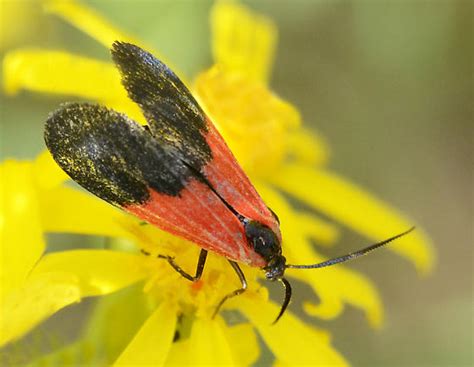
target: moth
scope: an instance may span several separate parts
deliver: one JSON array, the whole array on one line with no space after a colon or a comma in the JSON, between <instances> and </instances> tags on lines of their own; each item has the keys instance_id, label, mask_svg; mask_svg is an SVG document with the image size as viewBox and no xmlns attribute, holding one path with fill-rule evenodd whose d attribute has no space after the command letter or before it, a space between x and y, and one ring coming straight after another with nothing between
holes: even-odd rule
<instances>
[{"instance_id":1,"label":"moth","mask_svg":"<svg viewBox=\"0 0 474 367\"><path fill-rule=\"evenodd\" d=\"M147 222L173 234L191 241L200 246L201 250L195 274L191 275L182 269L172 256L158 254L186 279L196 282L201 277L209 250L225 257L240 279L241 287L223 298L216 308L215 315L226 300L245 291L248 283L238 263L261 268L269 281L281 281L285 288L285 298L275 322L283 315L291 299L291 285L283 276L287 268L308 269L321 268L350 260L363 255L408 233L412 229L353 253L312 265L288 265L282 251L282 236L278 217L264 202L209 118L183 83L169 68L151 54L135 45L116 41L111 48L112 58L121 74L123 84L132 100L139 105L147 122L147 126L143 126L123 114L100 105L87 103L70 103L63 105L48 117L45 127L45 142L55 161L73 180L98 197Z\"/></svg>"}]
</instances>

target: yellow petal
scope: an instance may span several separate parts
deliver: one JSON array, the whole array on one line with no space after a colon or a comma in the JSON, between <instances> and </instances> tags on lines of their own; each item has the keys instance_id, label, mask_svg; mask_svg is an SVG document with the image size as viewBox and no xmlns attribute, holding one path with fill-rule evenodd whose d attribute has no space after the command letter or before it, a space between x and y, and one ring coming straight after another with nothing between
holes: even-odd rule
<instances>
[{"instance_id":1,"label":"yellow petal","mask_svg":"<svg viewBox=\"0 0 474 367\"><path fill-rule=\"evenodd\" d=\"M189 338L183 340L179 340L173 343L169 351L167 361L166 359L165 365L171 367L180 367L189 365L193 362L190 360L189 349Z\"/></svg>"},{"instance_id":2,"label":"yellow petal","mask_svg":"<svg viewBox=\"0 0 474 367\"><path fill-rule=\"evenodd\" d=\"M233 355L233 360L235 360L237 365L242 366L250 366L255 364L260 354L259 342L255 331L251 325L246 323L230 327L227 327L223 329L226 335L226 339L230 341L230 345Z\"/></svg>"},{"instance_id":3,"label":"yellow petal","mask_svg":"<svg viewBox=\"0 0 474 367\"><path fill-rule=\"evenodd\" d=\"M302 127L291 132L288 136L288 153L291 157L300 162L303 162L309 165L316 165L320 166L326 164L329 158L330 150L328 145L323 137L313 131L310 131Z\"/></svg>"},{"instance_id":4,"label":"yellow petal","mask_svg":"<svg viewBox=\"0 0 474 367\"><path fill-rule=\"evenodd\" d=\"M356 186L329 171L317 170L299 164L288 164L280 168L271 179L276 185L290 194L346 225L353 230L363 234L376 241L381 240L402 232L414 225L413 221L407 219L398 211ZM421 229L417 229L413 233L401 238L387 248L414 262L418 270L423 273L431 272L435 259L431 241Z\"/></svg>"},{"instance_id":5,"label":"yellow petal","mask_svg":"<svg viewBox=\"0 0 474 367\"><path fill-rule=\"evenodd\" d=\"M103 44L107 48L111 47L112 43L117 40L130 42L135 44L139 44L138 41L113 25L105 18L91 8L84 6L80 2L71 0L45 0L45 10L59 16L69 23L73 25L99 42Z\"/></svg>"},{"instance_id":6,"label":"yellow petal","mask_svg":"<svg viewBox=\"0 0 474 367\"><path fill-rule=\"evenodd\" d=\"M84 343L88 343L95 346L100 352L104 365L111 365L124 350L132 338L149 317L154 310L149 298L143 291L143 284L139 283L98 299L85 327L85 331L81 339ZM120 320L120 327L117 327L117 320Z\"/></svg>"},{"instance_id":7,"label":"yellow petal","mask_svg":"<svg viewBox=\"0 0 474 367\"><path fill-rule=\"evenodd\" d=\"M19 288L9 295L2 304L1 311L0 346L19 338L42 321L62 308L72 303L80 301L80 294L76 276L68 274L50 272L29 278L24 287Z\"/></svg>"},{"instance_id":8,"label":"yellow petal","mask_svg":"<svg viewBox=\"0 0 474 367\"><path fill-rule=\"evenodd\" d=\"M10 291L21 287L29 273L44 251L45 244L43 239L37 199L37 190L35 186L32 171L32 164L28 162L5 161L0 166L0 190L2 194L0 198L0 230L1 238L0 267L1 301Z\"/></svg>"},{"instance_id":9,"label":"yellow petal","mask_svg":"<svg viewBox=\"0 0 474 367\"><path fill-rule=\"evenodd\" d=\"M65 21L71 24L102 44L109 49L114 41L119 41L128 42L139 46L150 52L157 57L172 69L177 75L182 75L176 68L161 55L146 44L115 26L98 12L91 8L83 4L79 1L71 0L44 0L45 6L45 10L60 17Z\"/></svg>"},{"instance_id":10,"label":"yellow petal","mask_svg":"<svg viewBox=\"0 0 474 367\"><path fill-rule=\"evenodd\" d=\"M254 333L251 329L249 325L234 327L227 327L221 318L214 320L195 318L192 323L190 336L179 341L173 344L166 365L173 366L195 365L198 366L217 366L250 365L255 361L258 356L258 342ZM249 337L249 339L234 339L234 337ZM236 355L241 352L248 353L248 355Z\"/></svg>"},{"instance_id":11,"label":"yellow petal","mask_svg":"<svg viewBox=\"0 0 474 367\"><path fill-rule=\"evenodd\" d=\"M36 49L30 49L26 48L8 52L3 61L4 85L5 91L10 94L16 93L21 89L59 94L72 95L92 99L101 100L105 98L127 100L126 91L121 87L119 72L112 64L60 51L47 51Z\"/></svg>"},{"instance_id":12,"label":"yellow petal","mask_svg":"<svg viewBox=\"0 0 474 367\"><path fill-rule=\"evenodd\" d=\"M121 84L120 74L113 64L60 51L46 51L35 49L20 49L7 53L3 62L4 91L9 94L14 94L23 89L38 92L74 96L100 102L108 106L126 114L137 121L144 122L141 112L138 106L128 99L127 93Z\"/></svg>"},{"instance_id":13,"label":"yellow petal","mask_svg":"<svg viewBox=\"0 0 474 367\"><path fill-rule=\"evenodd\" d=\"M126 101L119 99L115 100L111 100L105 99L100 102L109 108L122 113L133 120L145 126L147 123L138 105L132 102L128 98Z\"/></svg>"},{"instance_id":14,"label":"yellow petal","mask_svg":"<svg viewBox=\"0 0 474 367\"><path fill-rule=\"evenodd\" d=\"M371 326L377 328L381 327L383 320L383 307L379 294L370 279L341 265L332 268L300 270L296 269L287 271L286 276L296 278L310 285L314 290L320 300L318 304L305 302L305 311L314 316L324 319L333 319L339 316L343 311L346 303L362 310L365 314ZM311 262L319 262L325 259L315 256L308 243L303 243L297 242L292 244L296 247L286 251L288 258L298 264Z\"/></svg>"},{"instance_id":15,"label":"yellow petal","mask_svg":"<svg viewBox=\"0 0 474 367\"><path fill-rule=\"evenodd\" d=\"M213 68L197 76L195 90L201 103L212 120L216 125L238 160L249 174L254 173L260 177L273 174L286 156L287 148L287 137L290 131L297 128L300 123L300 117L298 111L290 104L276 96L265 85L253 81L244 76L226 73L216 68Z\"/></svg>"},{"instance_id":16,"label":"yellow petal","mask_svg":"<svg viewBox=\"0 0 474 367\"><path fill-rule=\"evenodd\" d=\"M36 182L43 189L50 189L59 185L68 179L67 175L56 163L51 156L51 154L46 150L45 150L39 154L35 160L33 166L33 170Z\"/></svg>"},{"instance_id":17,"label":"yellow petal","mask_svg":"<svg viewBox=\"0 0 474 367\"><path fill-rule=\"evenodd\" d=\"M242 73L251 79L267 82L271 72L277 41L277 30L274 24L270 19L252 12L244 6L232 1L218 1L214 6L211 13L212 43L212 47L215 63L224 69L228 72Z\"/></svg>"},{"instance_id":18,"label":"yellow petal","mask_svg":"<svg viewBox=\"0 0 474 367\"><path fill-rule=\"evenodd\" d=\"M163 302L144 324L127 347L115 362L114 366L137 366L141 365L156 366L162 366L167 358L174 336L176 325L176 309L166 302Z\"/></svg>"},{"instance_id":19,"label":"yellow petal","mask_svg":"<svg viewBox=\"0 0 474 367\"><path fill-rule=\"evenodd\" d=\"M235 365L230 345L230 341L226 338L223 328L227 328L220 317L218 320L200 319L199 318L193 323L189 343L190 362L191 361L198 365L206 366L213 365Z\"/></svg>"},{"instance_id":20,"label":"yellow petal","mask_svg":"<svg viewBox=\"0 0 474 367\"><path fill-rule=\"evenodd\" d=\"M371 326L377 328L382 325L383 317L383 307L379 296L375 288L367 277L341 266L337 268L330 268L315 270L298 271L288 272L288 276L295 277L310 285L316 292L321 301L317 304L305 302L305 311L314 316L325 319L332 319L340 315L344 308L344 302L364 311Z\"/></svg>"},{"instance_id":21,"label":"yellow petal","mask_svg":"<svg viewBox=\"0 0 474 367\"><path fill-rule=\"evenodd\" d=\"M125 230L120 223L126 219L127 215L104 201L97 198L90 194L71 188L64 186L60 186L42 195L40 202L44 232L62 232L126 238L131 238L131 234Z\"/></svg>"},{"instance_id":22,"label":"yellow petal","mask_svg":"<svg viewBox=\"0 0 474 367\"><path fill-rule=\"evenodd\" d=\"M32 276L52 272L59 272L72 275L77 278L81 297L93 296L111 293L143 279L149 274L148 261L144 256L106 250L72 250L68 251L51 253L44 256L33 271Z\"/></svg>"},{"instance_id":23,"label":"yellow petal","mask_svg":"<svg viewBox=\"0 0 474 367\"><path fill-rule=\"evenodd\" d=\"M288 312L274 325L272 325L272 317L278 314L279 309L273 304L269 302L262 302L259 298L242 297L240 308L255 326L272 352L278 360L285 364L294 366L299 365L315 365L346 366L347 362L335 349L330 343L329 337L327 333L322 331L318 331L306 325L292 314Z\"/></svg>"},{"instance_id":24,"label":"yellow petal","mask_svg":"<svg viewBox=\"0 0 474 367\"><path fill-rule=\"evenodd\" d=\"M292 246L291 242L284 241L287 237L290 241L297 235L309 239L315 239L319 245L328 245L332 244L337 240L339 233L334 225L313 215L306 213L293 210L284 197L273 189L267 184L255 178L252 182L266 203L278 216L281 223L284 243L283 244L284 248ZM290 230L294 227L294 231ZM291 231L291 233L286 232Z\"/></svg>"},{"instance_id":25,"label":"yellow petal","mask_svg":"<svg viewBox=\"0 0 474 367\"><path fill-rule=\"evenodd\" d=\"M338 238L339 234L334 225L331 224L313 215L306 213L294 213L294 220L299 223L300 230L306 238L311 239L318 241L318 245L326 245L333 244Z\"/></svg>"},{"instance_id":26,"label":"yellow petal","mask_svg":"<svg viewBox=\"0 0 474 367\"><path fill-rule=\"evenodd\" d=\"M39 6L32 5L32 2L22 1L2 1L1 5L0 20L0 50L3 51L15 46L15 45L33 40L32 39L31 35L35 33L43 30L44 24L41 20L41 10Z\"/></svg>"}]
</instances>

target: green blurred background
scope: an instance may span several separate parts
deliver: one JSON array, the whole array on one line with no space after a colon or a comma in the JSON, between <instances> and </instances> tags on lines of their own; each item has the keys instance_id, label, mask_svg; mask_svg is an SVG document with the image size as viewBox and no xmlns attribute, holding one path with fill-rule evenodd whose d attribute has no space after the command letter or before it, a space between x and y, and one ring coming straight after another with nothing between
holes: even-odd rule
<instances>
[{"instance_id":1,"label":"green blurred background","mask_svg":"<svg viewBox=\"0 0 474 367\"><path fill-rule=\"evenodd\" d=\"M439 263L433 276L419 279L412 265L384 251L349 265L368 275L377 284L385 304L386 320L383 330L371 331L361 313L349 308L336 321L315 323L332 331L335 346L356 366L465 366L473 365L473 268L473 172L472 167L473 103L473 10L471 1L267 1L245 1L245 3L274 19L279 29L279 42L272 82L273 89L300 109L306 125L317 130L329 141L332 152L330 167L408 214L430 234L438 251ZM208 15L211 1L124 1L86 1L118 26L154 47L190 76L211 64ZM100 45L58 18L43 14L39 2L1 0L1 54L14 47L29 46L62 49L106 60L109 53ZM67 99L29 93L13 97L1 96L1 157L31 158L43 148L42 129L47 114ZM339 254L342 245L353 249L366 240L344 230L341 245L333 251ZM314 296L298 292L295 303Z\"/></svg>"}]
</instances>

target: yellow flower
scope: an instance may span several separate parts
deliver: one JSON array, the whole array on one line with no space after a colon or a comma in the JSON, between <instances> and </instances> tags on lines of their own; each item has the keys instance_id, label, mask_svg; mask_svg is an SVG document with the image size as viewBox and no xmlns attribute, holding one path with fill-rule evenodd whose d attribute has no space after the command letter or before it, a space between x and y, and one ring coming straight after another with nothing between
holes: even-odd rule
<instances>
[{"instance_id":1,"label":"yellow flower","mask_svg":"<svg viewBox=\"0 0 474 367\"><path fill-rule=\"evenodd\" d=\"M103 358L118 365L149 364L253 364L259 356L257 333L261 336L280 364L347 364L332 345L328 333L306 325L289 311L274 327L270 325L279 308L269 301L267 291L255 281L260 275L258 270L242 266L250 285L248 291L224 305L225 310L238 310L243 315L234 326L227 321L234 316L211 318L215 306L223 296L238 287L237 279L224 259L211 255L201 280L195 284L182 279L167 263L153 256L144 256L136 250L140 248L151 254L176 255L176 261L185 269L194 269L199 248L151 226L146 226L97 199L64 184L65 178L45 152L33 162L4 162L0 168L3 199L0 214L2 237L1 297L2 321L0 345L13 342L58 310L85 297L109 294L142 281L142 305L150 310L150 315L135 334L129 335L124 349ZM283 194L292 196L376 242L411 226L413 222L379 200L325 168L329 153L322 139L303 128L297 110L271 91L268 84L276 41L276 29L271 21L234 2L217 2L212 11L213 50L215 65L197 76L191 88L221 132L267 204L280 216L284 239L283 250L290 263L315 263L323 259L313 250L312 239L321 245L332 245L337 239L337 227L311 213L294 209ZM7 54L3 62L5 92L13 94L22 89L80 97L99 102L127 114L137 121L144 122L139 108L129 100L120 83L120 76L112 64L58 51L20 49ZM311 315L326 319L338 317L346 304L362 309L372 326L380 326L383 317L381 302L369 279L343 266L316 271L288 271L287 275L302 280L311 286L321 299L319 304L305 303L305 310ZM74 1L47 1L47 9L71 23L109 48L114 40L138 42L117 29L95 12ZM98 235L129 240L136 245L135 250L73 250L44 254L45 246L43 234L60 232ZM388 248L413 261L421 272L428 272L434 263L429 241L420 229ZM119 329L122 320L114 319L112 325Z\"/></svg>"},{"instance_id":2,"label":"yellow flower","mask_svg":"<svg viewBox=\"0 0 474 367\"><path fill-rule=\"evenodd\" d=\"M39 2L13 1L2 1L1 5L0 20L0 50L4 51L10 47L17 45L29 38L31 39L31 34L36 34L40 28L46 25L37 21L41 11L41 7Z\"/></svg>"}]
</instances>

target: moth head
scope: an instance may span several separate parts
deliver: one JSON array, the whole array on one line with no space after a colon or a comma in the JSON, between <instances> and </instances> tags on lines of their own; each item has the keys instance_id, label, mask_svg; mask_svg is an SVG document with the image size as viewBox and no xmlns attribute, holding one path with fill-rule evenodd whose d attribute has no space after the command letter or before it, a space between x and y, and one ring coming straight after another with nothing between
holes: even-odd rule
<instances>
[{"instance_id":1,"label":"moth head","mask_svg":"<svg viewBox=\"0 0 474 367\"><path fill-rule=\"evenodd\" d=\"M248 242L257 254L258 253L265 260L267 264L263 269L266 273L266 278L269 280L277 280L283 276L285 269L286 259L282 255L281 244L276 234L267 226L257 221L251 220L245 224L245 234Z\"/></svg>"}]
</instances>

